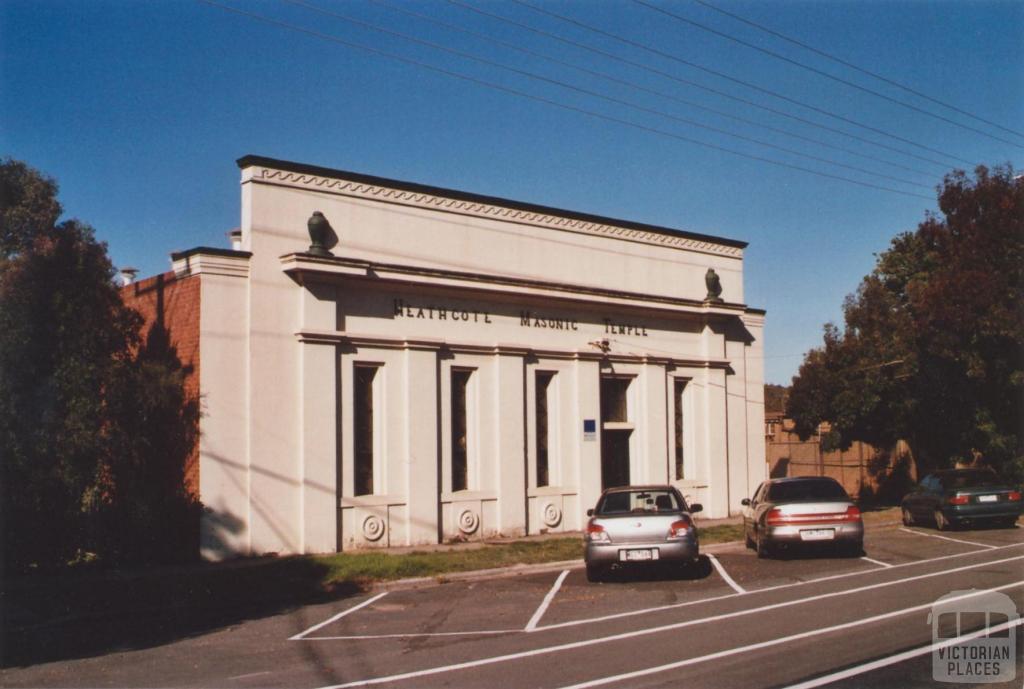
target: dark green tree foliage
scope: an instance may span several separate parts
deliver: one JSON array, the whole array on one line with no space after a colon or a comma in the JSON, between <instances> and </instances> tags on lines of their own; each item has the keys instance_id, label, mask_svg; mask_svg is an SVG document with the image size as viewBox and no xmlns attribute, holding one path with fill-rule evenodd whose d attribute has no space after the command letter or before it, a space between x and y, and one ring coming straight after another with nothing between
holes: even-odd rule
<instances>
[{"instance_id":1,"label":"dark green tree foliage","mask_svg":"<svg viewBox=\"0 0 1024 689\"><path fill-rule=\"evenodd\" d=\"M992 170L980 166L972 179L959 170L947 176L939 192L940 215L928 214L916 231L898 235L857 290L844 304L844 329L826 325L823 346L808 353L794 381L787 408L801 436L809 436L821 421L830 421L833 431L827 441L839 448L859 439L885 448L904 438L910 445L921 472L978 457L1017 479L1024 477L1024 303L1021 292L1024 267L1024 182L1008 167Z\"/></svg>"},{"instance_id":2,"label":"dark green tree foliage","mask_svg":"<svg viewBox=\"0 0 1024 689\"><path fill-rule=\"evenodd\" d=\"M31 564L46 566L63 564L87 552L130 560L153 559L154 553L127 543L156 520L112 519L116 515L152 509L167 510L169 502L152 499L155 491L178 503L178 513L194 509L193 500L182 491L181 466L196 412L181 392L181 372L166 359L147 361L148 346L139 347L140 316L122 303L104 243L96 241L92 228L75 220L55 223L61 211L56 199L56 184L18 161L0 161L4 253L0 257L0 427L3 566L9 572ZM177 476L171 476L169 454L177 454Z\"/></svg>"},{"instance_id":3,"label":"dark green tree foliage","mask_svg":"<svg viewBox=\"0 0 1024 689\"><path fill-rule=\"evenodd\" d=\"M0 163L0 251L4 257L10 257L27 247L34 239L41 228L54 226L63 211L57 199L57 184L51 179L41 175L20 161L6 159Z\"/></svg>"},{"instance_id":4,"label":"dark green tree foliage","mask_svg":"<svg viewBox=\"0 0 1024 689\"><path fill-rule=\"evenodd\" d=\"M199 400L185 394L183 383L184 370L163 328L158 323L150 329L145 342L131 361L114 365L106 401L108 414L118 431L111 435L109 472L98 494L102 515L100 549L107 559L150 562L175 560L195 556L198 551L198 523L200 504L186 488L184 480L185 463L198 440Z\"/></svg>"},{"instance_id":5,"label":"dark green tree foliage","mask_svg":"<svg viewBox=\"0 0 1024 689\"><path fill-rule=\"evenodd\" d=\"M789 393L789 388L785 386L773 384L765 384L764 389L765 411L771 413L780 413L785 411L785 407L786 399Z\"/></svg>"}]
</instances>

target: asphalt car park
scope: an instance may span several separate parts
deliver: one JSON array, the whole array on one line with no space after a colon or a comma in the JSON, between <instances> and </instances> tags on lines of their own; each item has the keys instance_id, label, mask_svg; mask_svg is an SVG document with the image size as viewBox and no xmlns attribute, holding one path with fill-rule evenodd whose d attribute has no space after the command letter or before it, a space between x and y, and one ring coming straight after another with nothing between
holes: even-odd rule
<instances>
[{"instance_id":1,"label":"asphalt car park","mask_svg":"<svg viewBox=\"0 0 1024 689\"><path fill-rule=\"evenodd\" d=\"M419 686L678 686L682 676L691 687L783 687L863 667L863 677L879 682L857 684L858 674L836 680L838 686L910 686L929 677L918 677L926 663L917 656L884 664L901 653L926 647L933 640L926 621L931 604L942 595L967 589L996 589L1012 598L1018 610L1024 607L1024 528L947 531L894 525L868 530L862 557L839 557L822 548L778 559L760 560L741 543L704 547L702 563L690 570L638 568L618 572L599 583L588 582L582 567L423 587L384 589L328 604L312 606L157 648L5 671L3 686L229 686L234 687Z\"/></svg>"}]
</instances>

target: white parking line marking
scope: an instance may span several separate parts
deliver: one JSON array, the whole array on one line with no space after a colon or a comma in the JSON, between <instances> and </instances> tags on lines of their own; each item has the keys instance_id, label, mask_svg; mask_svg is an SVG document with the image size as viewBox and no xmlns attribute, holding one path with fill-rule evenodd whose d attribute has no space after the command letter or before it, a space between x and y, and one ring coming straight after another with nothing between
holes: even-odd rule
<instances>
[{"instance_id":1,"label":"white parking line marking","mask_svg":"<svg viewBox=\"0 0 1024 689\"><path fill-rule=\"evenodd\" d=\"M715 556L707 553L707 556L716 570L729 586L730 586L739 594L743 594L747 592L744 588L737 584L727 572Z\"/></svg>"},{"instance_id":2,"label":"white parking line marking","mask_svg":"<svg viewBox=\"0 0 1024 689\"><path fill-rule=\"evenodd\" d=\"M313 626L299 634L293 636L288 639L289 641L296 640L300 640L306 635L321 628L330 624L335 621L372 603L387 595L387 590L357 605L347 609L337 614L325 621Z\"/></svg>"},{"instance_id":3,"label":"white parking line marking","mask_svg":"<svg viewBox=\"0 0 1024 689\"><path fill-rule=\"evenodd\" d=\"M537 631L596 623L619 618L649 614L732 598L742 594L730 593L690 601L601 616L570 621L537 627ZM304 638L305 641L378 639L397 638L412 638L436 636L492 635L521 632L522 630L506 629L502 630L468 631L464 632L404 633L369 635L356 635ZM805 585L883 571L876 568L838 574L802 581L750 590L745 591L747 595ZM892 565L887 568L901 568L949 559L972 556L987 552L982 550L959 553ZM997 547L1003 549L1024 546L1024 542Z\"/></svg>"},{"instance_id":4,"label":"white parking line marking","mask_svg":"<svg viewBox=\"0 0 1024 689\"><path fill-rule=\"evenodd\" d=\"M998 548L996 546L988 544L952 538L936 534L926 533L900 527L900 530L908 533L912 533L917 535L941 539L949 541L993 549Z\"/></svg>"},{"instance_id":5,"label":"white parking line marking","mask_svg":"<svg viewBox=\"0 0 1024 689\"><path fill-rule=\"evenodd\" d=\"M569 570L564 570L561 573L527 624L524 631L533 631L546 611L567 575L569 574Z\"/></svg>"},{"instance_id":6,"label":"white parking line marking","mask_svg":"<svg viewBox=\"0 0 1024 689\"><path fill-rule=\"evenodd\" d=\"M748 595L835 580L883 571L877 568L871 568L816 578L787 584L783 584L756 589L747 590L746 594L729 594L705 598L698 600L653 607L637 610L571 621L540 627L540 629L552 629L607 621L609 620L652 613L716 601L741 595ZM891 565L890 568L895 569L923 564L955 558L974 556L988 551L972 551L964 553L956 553L933 558ZM1024 546L1024 542L997 547L1003 549Z\"/></svg>"},{"instance_id":7,"label":"white parking line marking","mask_svg":"<svg viewBox=\"0 0 1024 689\"><path fill-rule=\"evenodd\" d=\"M270 674L270 671L264 671L260 672L257 672L239 675L227 678L230 680L237 680L250 678L263 675Z\"/></svg>"},{"instance_id":8,"label":"white parking line marking","mask_svg":"<svg viewBox=\"0 0 1024 689\"><path fill-rule=\"evenodd\" d=\"M365 686L427 676L568 650L580 648L674 630L704 623L729 619L855 593L932 577L950 575L961 571L1000 564L1024 559L1024 555L925 574L893 581L863 586L858 588L833 592L706 617L663 625L587 640L567 643L443 666L333 685L323 689L345 689L349 687ZM994 590L1024 584L1020 581ZM931 608L931 602L913 609ZM811 635L828 630L816 630L806 634ZM873 618L869 619L850 624L860 624Z\"/></svg>"},{"instance_id":9,"label":"white parking line marking","mask_svg":"<svg viewBox=\"0 0 1024 689\"><path fill-rule=\"evenodd\" d=\"M893 567L894 565L877 560L876 560L866 556L862 556L861 559L880 566L887 568Z\"/></svg>"},{"instance_id":10,"label":"white parking line marking","mask_svg":"<svg viewBox=\"0 0 1024 689\"><path fill-rule=\"evenodd\" d=\"M894 664L947 647L955 645L1024 624L1024 618L1016 620L940 642L935 643L840 671L786 687L785 689L810 689L851 677Z\"/></svg>"},{"instance_id":11,"label":"white parking line marking","mask_svg":"<svg viewBox=\"0 0 1024 689\"><path fill-rule=\"evenodd\" d=\"M331 636L326 637L322 636L308 637L302 640L307 641L359 640L406 638L437 637L514 634L523 633L523 629L504 629L500 630L487 630L444 632L417 632L361 635Z\"/></svg>"},{"instance_id":12,"label":"white parking line marking","mask_svg":"<svg viewBox=\"0 0 1024 689\"><path fill-rule=\"evenodd\" d=\"M632 679L739 654L833 632L854 628L891 618L932 608L933 602L906 608L828 627L816 629L771 640L747 645L632 672L611 676L567 686L561 689L583 689ZM1006 589L1024 585L1024 579L1013 583L985 590L971 592L948 600L952 602ZM958 639L952 639L951 643L956 643Z\"/></svg>"}]
</instances>

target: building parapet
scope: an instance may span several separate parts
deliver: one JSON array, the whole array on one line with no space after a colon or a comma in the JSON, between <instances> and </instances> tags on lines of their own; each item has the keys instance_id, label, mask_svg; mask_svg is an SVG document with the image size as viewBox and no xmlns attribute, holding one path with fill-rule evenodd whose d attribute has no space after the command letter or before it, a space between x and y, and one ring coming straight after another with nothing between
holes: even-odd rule
<instances>
[{"instance_id":1,"label":"building parapet","mask_svg":"<svg viewBox=\"0 0 1024 689\"><path fill-rule=\"evenodd\" d=\"M249 260L252 256L252 252L216 248L212 247L196 247L187 251L172 253L171 257L174 274L178 277L183 277L201 274L211 274L232 277L249 277Z\"/></svg>"}]
</instances>

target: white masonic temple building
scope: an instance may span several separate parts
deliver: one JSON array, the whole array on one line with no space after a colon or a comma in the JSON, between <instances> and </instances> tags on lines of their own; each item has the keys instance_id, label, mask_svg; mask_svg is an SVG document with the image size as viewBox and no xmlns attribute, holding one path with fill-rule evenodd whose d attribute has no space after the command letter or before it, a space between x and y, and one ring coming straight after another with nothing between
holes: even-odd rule
<instances>
[{"instance_id":1,"label":"white masonic temple building","mask_svg":"<svg viewBox=\"0 0 1024 689\"><path fill-rule=\"evenodd\" d=\"M747 307L742 280L745 242L254 156L241 158L241 227L233 249L198 248L173 255L174 274L162 276L164 287L192 284L198 311L195 371L202 408L195 486L205 509L201 537L204 556L215 558L242 554L324 552L580 530L603 488L617 485L671 483L713 519L739 512L741 503L766 476L763 392L763 310Z\"/></svg>"}]
</instances>

